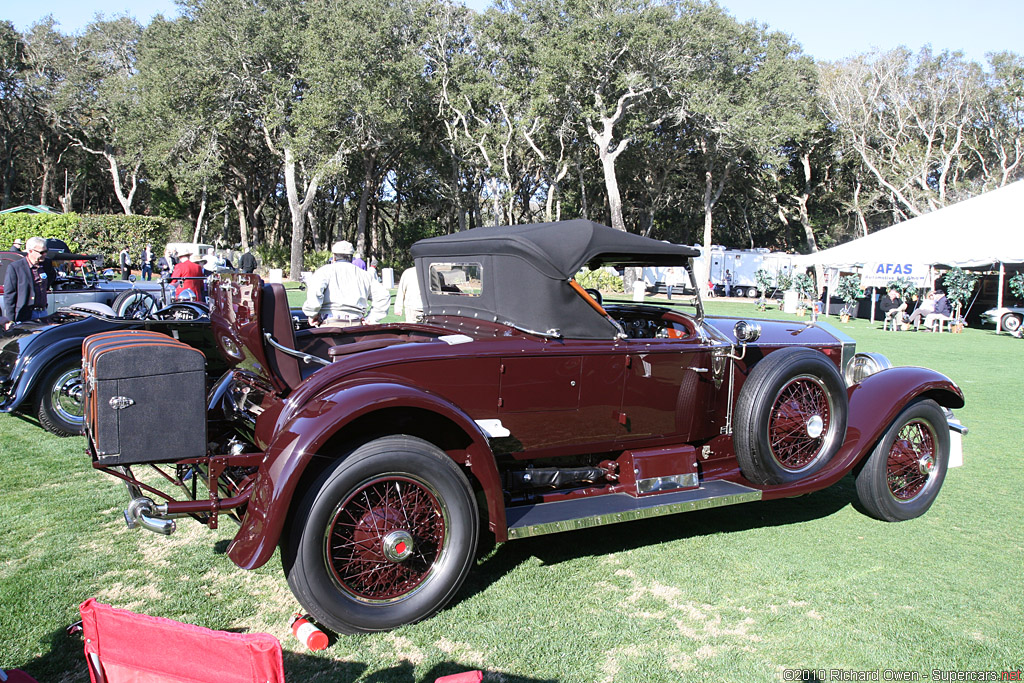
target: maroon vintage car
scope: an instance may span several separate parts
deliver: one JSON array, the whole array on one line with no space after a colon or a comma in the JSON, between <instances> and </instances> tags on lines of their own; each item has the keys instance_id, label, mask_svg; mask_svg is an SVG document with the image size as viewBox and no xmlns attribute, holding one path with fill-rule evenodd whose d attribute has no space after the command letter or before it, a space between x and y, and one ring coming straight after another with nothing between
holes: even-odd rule
<instances>
[{"instance_id":1,"label":"maroon vintage car","mask_svg":"<svg viewBox=\"0 0 1024 683\"><path fill-rule=\"evenodd\" d=\"M895 367L876 354L855 354L854 341L824 323L749 321L705 316L698 297L687 307L604 301L573 279L581 267L685 266L694 251L579 220L552 224L482 228L419 242L412 247L425 307L421 323L332 328L295 326L282 288L247 275L222 276L213 286L213 329L221 353L233 368L203 396L203 359L168 337L89 338L85 355L87 429L94 466L127 481L131 498L127 523L171 534L175 517L190 515L213 527L224 512L241 522L227 555L243 569L261 567L280 545L286 577L299 603L322 624L344 633L389 629L430 616L454 597L469 570L481 530L501 541L725 505L804 494L829 486L853 471L862 507L883 520L905 520L925 513L940 491L949 458L951 408L963 406L962 392L948 378L925 368ZM179 501L144 483L131 469L151 463L188 493ZM170 418L200 426L178 440L137 438L135 432L174 430Z\"/></svg>"}]
</instances>

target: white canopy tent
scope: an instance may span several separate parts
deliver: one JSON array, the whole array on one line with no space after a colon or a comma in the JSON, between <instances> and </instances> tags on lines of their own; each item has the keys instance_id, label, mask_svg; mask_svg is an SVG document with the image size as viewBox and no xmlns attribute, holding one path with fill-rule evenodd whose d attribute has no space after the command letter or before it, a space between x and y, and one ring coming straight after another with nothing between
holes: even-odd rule
<instances>
[{"instance_id":1,"label":"white canopy tent","mask_svg":"<svg viewBox=\"0 0 1024 683\"><path fill-rule=\"evenodd\" d=\"M833 248L792 258L793 265L807 266L818 264L828 267L847 268L887 260L917 264L968 267L978 267L998 264L1000 275L997 306L1002 307L1004 263L1024 263L1024 179L972 198L903 222Z\"/></svg>"}]
</instances>

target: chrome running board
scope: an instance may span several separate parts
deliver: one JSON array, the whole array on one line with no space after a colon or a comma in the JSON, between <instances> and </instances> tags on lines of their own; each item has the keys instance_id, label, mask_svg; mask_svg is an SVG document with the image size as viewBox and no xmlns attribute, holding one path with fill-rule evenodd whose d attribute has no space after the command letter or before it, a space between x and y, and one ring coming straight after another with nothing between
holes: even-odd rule
<instances>
[{"instance_id":1,"label":"chrome running board","mask_svg":"<svg viewBox=\"0 0 1024 683\"><path fill-rule=\"evenodd\" d=\"M698 488L641 497L636 497L623 493L601 495L562 501L506 508L509 540L586 528L761 500L761 490L722 480L706 481Z\"/></svg>"}]
</instances>

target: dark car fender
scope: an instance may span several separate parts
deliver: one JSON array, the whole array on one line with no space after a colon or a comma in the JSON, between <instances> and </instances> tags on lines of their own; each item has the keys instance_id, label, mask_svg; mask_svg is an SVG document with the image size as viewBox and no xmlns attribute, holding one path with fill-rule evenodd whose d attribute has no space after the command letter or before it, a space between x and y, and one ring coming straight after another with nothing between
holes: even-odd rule
<instances>
[{"instance_id":1,"label":"dark car fender","mask_svg":"<svg viewBox=\"0 0 1024 683\"><path fill-rule=\"evenodd\" d=\"M0 412L10 412L16 409L30 397L35 387L36 382L40 375L47 371L54 360L63 356L75 353L81 355L81 348L84 337L75 337L61 339L43 345L32 344L35 348L30 349L24 356L20 358L12 373L12 377L16 377L12 400L0 407Z\"/></svg>"},{"instance_id":2,"label":"dark car fender","mask_svg":"<svg viewBox=\"0 0 1024 683\"><path fill-rule=\"evenodd\" d=\"M763 492L763 499L779 498L807 493L827 487L841 479L867 455L906 406L917 400L927 398L934 400L941 406L952 409L964 407L964 397L959 387L945 375L926 368L916 367L893 367L871 375L848 389L849 409L846 436L840 449L827 466L809 477L792 484L767 487Z\"/></svg>"},{"instance_id":3,"label":"dark car fender","mask_svg":"<svg viewBox=\"0 0 1024 683\"><path fill-rule=\"evenodd\" d=\"M241 527L228 549L228 555L235 564L246 569L259 568L270 558L278 543L299 482L307 466L321 447L355 421L376 411L397 408L414 408L429 411L450 421L465 432L470 444L456 461L469 467L485 492L492 529L501 537L506 527L502 490L493 454L479 426L465 413L438 395L394 381L362 381L336 386L305 404L276 430L277 434L268 447L254 486Z\"/></svg>"}]
</instances>

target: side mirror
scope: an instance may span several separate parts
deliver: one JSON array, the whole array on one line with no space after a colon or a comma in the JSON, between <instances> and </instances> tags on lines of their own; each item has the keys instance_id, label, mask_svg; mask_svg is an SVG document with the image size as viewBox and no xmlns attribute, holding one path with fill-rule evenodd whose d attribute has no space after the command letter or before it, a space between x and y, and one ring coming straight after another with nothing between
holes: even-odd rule
<instances>
[{"instance_id":1,"label":"side mirror","mask_svg":"<svg viewBox=\"0 0 1024 683\"><path fill-rule=\"evenodd\" d=\"M734 325L734 333L738 341L742 344L747 344L755 342L760 336L762 329L760 324L756 322L751 322L740 320Z\"/></svg>"},{"instance_id":2,"label":"side mirror","mask_svg":"<svg viewBox=\"0 0 1024 683\"><path fill-rule=\"evenodd\" d=\"M132 274L130 274L128 280L133 283L137 281L137 279L136 275Z\"/></svg>"}]
</instances>

